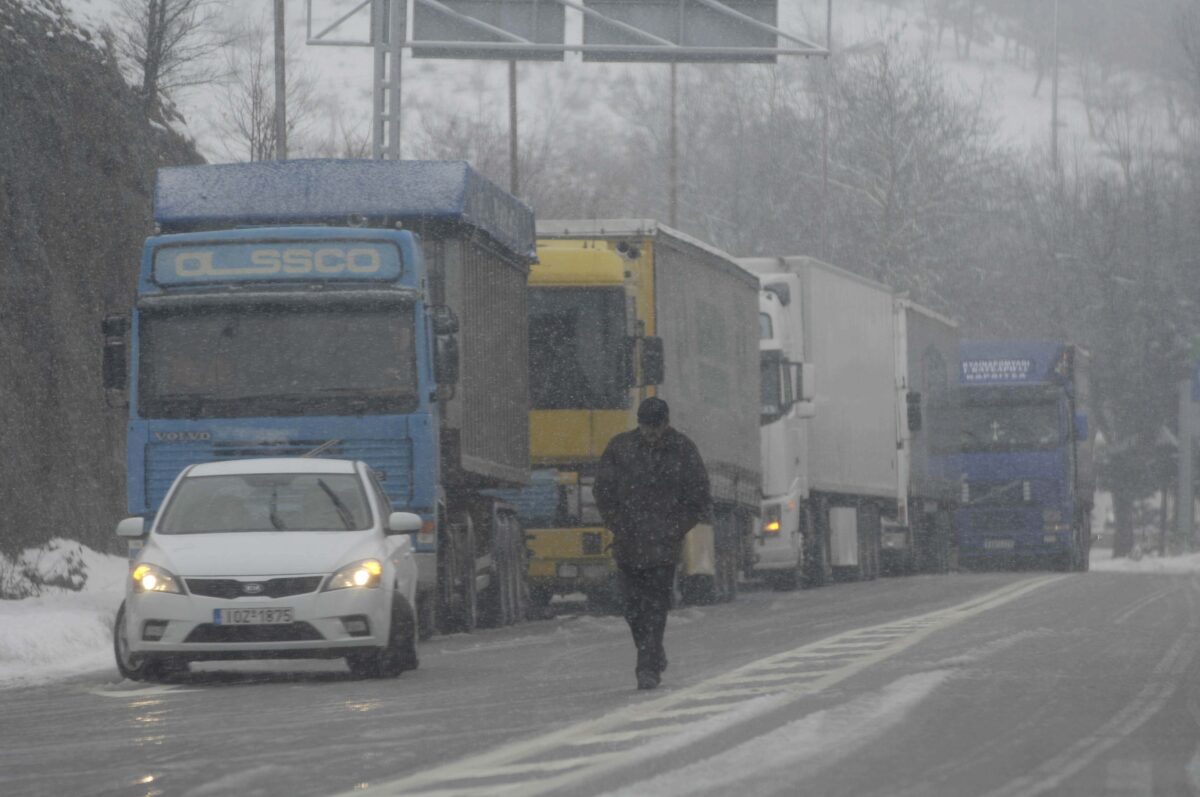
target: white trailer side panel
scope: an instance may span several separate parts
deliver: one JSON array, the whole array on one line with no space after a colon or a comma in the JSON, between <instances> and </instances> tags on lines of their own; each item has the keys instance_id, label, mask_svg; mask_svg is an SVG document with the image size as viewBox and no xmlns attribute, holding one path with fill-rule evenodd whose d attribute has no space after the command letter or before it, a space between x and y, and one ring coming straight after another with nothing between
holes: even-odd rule
<instances>
[{"instance_id":1,"label":"white trailer side panel","mask_svg":"<svg viewBox=\"0 0 1200 797\"><path fill-rule=\"evenodd\" d=\"M758 280L728 257L659 225L653 238L656 317L656 333L664 340L665 378L657 393L671 405L671 424L695 440L708 468L715 500L735 503L757 512L761 488L761 463L759 447L760 376L758 346Z\"/></svg>"},{"instance_id":2,"label":"white trailer side panel","mask_svg":"<svg viewBox=\"0 0 1200 797\"><path fill-rule=\"evenodd\" d=\"M816 375L815 413L809 424L809 473L812 490L833 494L898 498L897 453L897 404L893 300L892 292L885 286L810 258L783 258L803 279L806 359L814 364Z\"/></svg>"}]
</instances>

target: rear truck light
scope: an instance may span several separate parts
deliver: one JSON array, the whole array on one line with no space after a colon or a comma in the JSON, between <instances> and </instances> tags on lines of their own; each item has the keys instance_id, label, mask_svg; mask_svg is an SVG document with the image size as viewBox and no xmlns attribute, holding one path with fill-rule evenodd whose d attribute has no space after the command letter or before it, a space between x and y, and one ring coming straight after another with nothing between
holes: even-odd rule
<instances>
[{"instance_id":1,"label":"rear truck light","mask_svg":"<svg viewBox=\"0 0 1200 797\"><path fill-rule=\"evenodd\" d=\"M782 528L781 517L781 507L777 504L772 504L765 507L764 516L762 524L762 528L764 535L774 536L779 534Z\"/></svg>"},{"instance_id":2,"label":"rear truck light","mask_svg":"<svg viewBox=\"0 0 1200 797\"><path fill-rule=\"evenodd\" d=\"M970 488L969 483L965 480L961 481L960 502L964 505L969 504L970 500Z\"/></svg>"},{"instance_id":3,"label":"rear truck light","mask_svg":"<svg viewBox=\"0 0 1200 797\"><path fill-rule=\"evenodd\" d=\"M1055 534L1045 534L1043 538L1043 542L1047 544L1054 544L1058 542L1058 536Z\"/></svg>"},{"instance_id":4,"label":"rear truck light","mask_svg":"<svg viewBox=\"0 0 1200 797\"><path fill-rule=\"evenodd\" d=\"M1022 484L1022 494L1024 502L1029 503L1032 499L1032 487L1030 481L1024 481Z\"/></svg>"},{"instance_id":5,"label":"rear truck light","mask_svg":"<svg viewBox=\"0 0 1200 797\"><path fill-rule=\"evenodd\" d=\"M427 546L431 546L435 544L436 538L436 534L433 520L425 520L420 531L416 534L416 541L418 545Z\"/></svg>"}]
</instances>

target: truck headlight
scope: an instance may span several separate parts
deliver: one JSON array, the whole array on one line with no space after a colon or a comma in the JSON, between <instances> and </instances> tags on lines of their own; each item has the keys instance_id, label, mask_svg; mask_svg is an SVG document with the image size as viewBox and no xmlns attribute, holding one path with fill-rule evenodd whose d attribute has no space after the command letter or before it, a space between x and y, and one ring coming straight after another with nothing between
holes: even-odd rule
<instances>
[{"instance_id":1,"label":"truck headlight","mask_svg":"<svg viewBox=\"0 0 1200 797\"><path fill-rule=\"evenodd\" d=\"M383 570L382 563L375 559L366 559L346 566L335 572L328 581L323 591L329 591L350 588L375 588L379 586Z\"/></svg>"},{"instance_id":2,"label":"truck headlight","mask_svg":"<svg viewBox=\"0 0 1200 797\"><path fill-rule=\"evenodd\" d=\"M762 523L762 529L764 534L769 535L776 535L780 533L782 527L781 520L781 508L779 504L771 504L764 507L764 515Z\"/></svg>"},{"instance_id":3,"label":"truck headlight","mask_svg":"<svg viewBox=\"0 0 1200 797\"><path fill-rule=\"evenodd\" d=\"M136 566L131 574L134 584L134 593L157 592L183 594L178 581L174 575L162 568L151 564L143 563Z\"/></svg>"}]
</instances>

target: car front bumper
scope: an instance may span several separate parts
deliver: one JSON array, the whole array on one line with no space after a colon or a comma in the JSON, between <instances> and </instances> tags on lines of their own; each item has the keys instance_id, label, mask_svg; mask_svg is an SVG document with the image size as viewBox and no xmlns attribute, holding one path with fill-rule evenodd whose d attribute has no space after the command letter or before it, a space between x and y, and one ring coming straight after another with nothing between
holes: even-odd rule
<instances>
[{"instance_id":1,"label":"car front bumper","mask_svg":"<svg viewBox=\"0 0 1200 797\"><path fill-rule=\"evenodd\" d=\"M383 588L353 588L324 592L315 592L276 598L248 597L222 598L166 593L127 593L125 617L127 638L131 652L150 655L170 655L194 660L213 659L292 657L336 657L362 648L379 647L386 644L389 631L390 596ZM214 621L220 609L291 608L293 622L284 624L222 624ZM366 629L351 631L354 622L366 620Z\"/></svg>"}]
</instances>

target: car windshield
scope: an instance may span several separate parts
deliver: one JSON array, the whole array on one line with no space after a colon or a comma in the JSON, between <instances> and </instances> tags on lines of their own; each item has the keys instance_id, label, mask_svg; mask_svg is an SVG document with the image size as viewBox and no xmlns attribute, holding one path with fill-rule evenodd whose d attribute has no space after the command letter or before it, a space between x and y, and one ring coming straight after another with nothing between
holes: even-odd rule
<instances>
[{"instance_id":1,"label":"car windshield","mask_svg":"<svg viewBox=\"0 0 1200 797\"><path fill-rule=\"evenodd\" d=\"M254 474L199 476L185 478L169 501L157 530L160 534L181 534L222 532L363 530L370 527L372 517L360 478L347 474L307 474Z\"/></svg>"}]
</instances>

